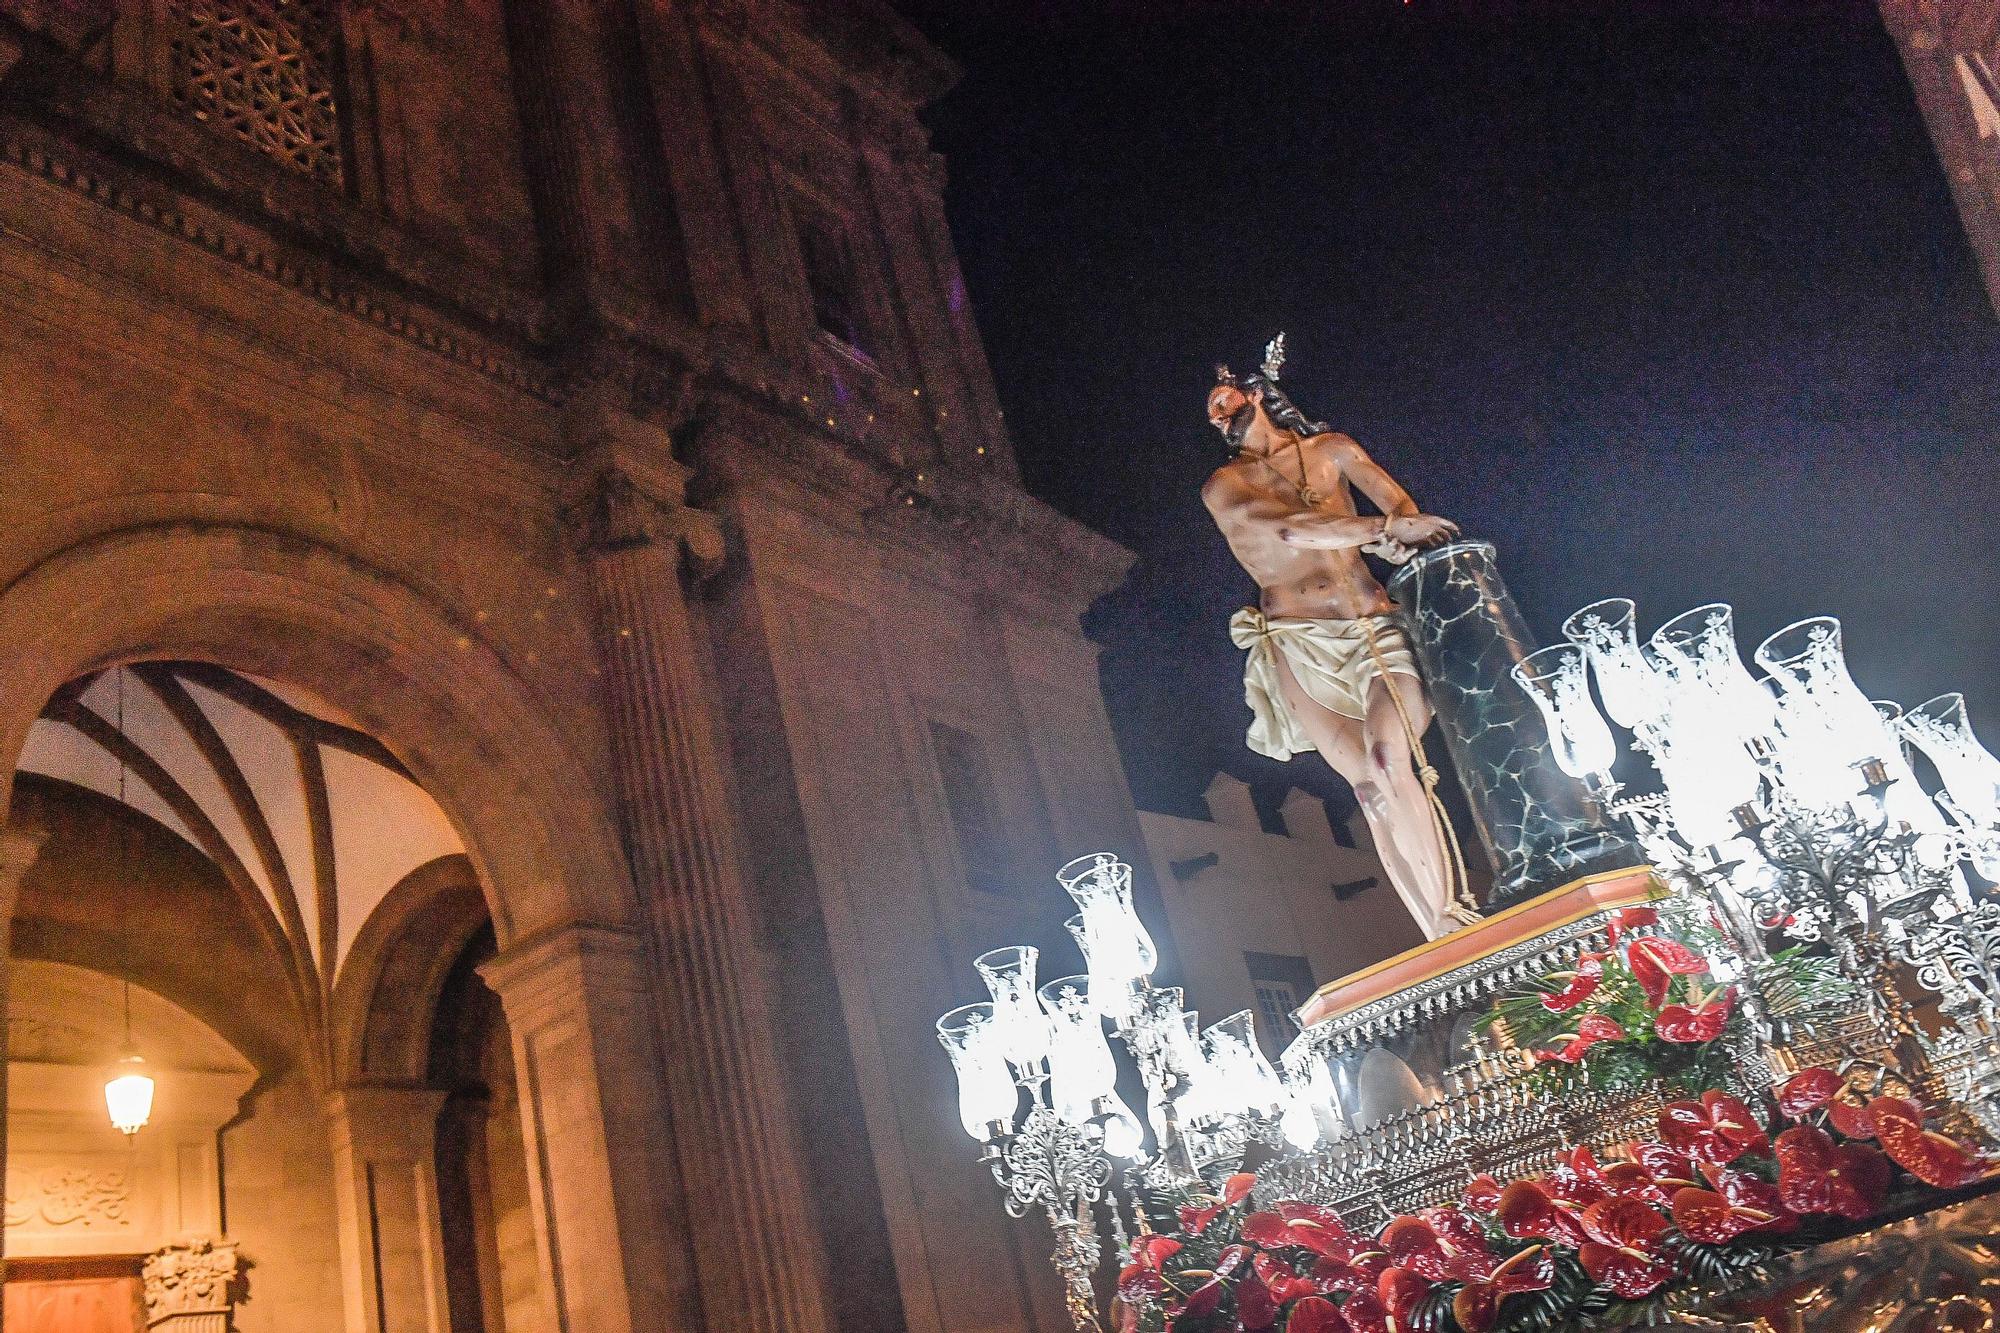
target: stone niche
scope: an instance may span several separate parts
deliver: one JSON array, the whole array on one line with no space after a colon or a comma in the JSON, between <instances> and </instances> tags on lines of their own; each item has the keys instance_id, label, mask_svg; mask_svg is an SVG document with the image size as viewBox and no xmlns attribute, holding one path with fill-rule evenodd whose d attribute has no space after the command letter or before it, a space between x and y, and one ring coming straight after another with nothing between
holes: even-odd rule
<instances>
[{"instance_id":1,"label":"stone niche","mask_svg":"<svg viewBox=\"0 0 2000 1333\"><path fill-rule=\"evenodd\" d=\"M157 1085L151 1122L129 1141L110 1126L103 1093L108 1068L120 1053L124 1028L122 987L104 974L61 964L17 960L12 967L8 1014L7 1155L5 1185L5 1251L10 1260L130 1256L136 1276L141 1258L158 1253L212 1254L222 1223L218 1135L256 1079L255 1071L226 1041L178 1006L136 986L131 991L132 1037Z\"/></svg>"}]
</instances>

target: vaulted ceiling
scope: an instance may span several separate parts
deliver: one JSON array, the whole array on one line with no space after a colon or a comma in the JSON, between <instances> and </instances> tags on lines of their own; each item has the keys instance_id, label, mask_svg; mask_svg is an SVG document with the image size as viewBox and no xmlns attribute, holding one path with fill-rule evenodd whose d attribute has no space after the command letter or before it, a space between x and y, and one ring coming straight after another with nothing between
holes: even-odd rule
<instances>
[{"instance_id":1,"label":"vaulted ceiling","mask_svg":"<svg viewBox=\"0 0 2000 1333\"><path fill-rule=\"evenodd\" d=\"M19 767L121 799L176 834L216 864L271 940L281 941L295 979L322 997L329 994L365 922L391 889L418 867L464 849L450 821L389 751L327 704L284 685L198 663L157 661L85 677L58 691L32 730Z\"/></svg>"}]
</instances>

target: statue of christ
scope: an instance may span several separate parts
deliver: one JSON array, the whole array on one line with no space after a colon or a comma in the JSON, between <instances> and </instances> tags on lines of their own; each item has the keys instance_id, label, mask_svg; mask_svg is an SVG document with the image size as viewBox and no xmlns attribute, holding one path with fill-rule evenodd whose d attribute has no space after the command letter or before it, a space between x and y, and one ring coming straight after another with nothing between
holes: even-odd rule
<instances>
[{"instance_id":1,"label":"statue of christ","mask_svg":"<svg viewBox=\"0 0 2000 1333\"><path fill-rule=\"evenodd\" d=\"M1261 373L1238 378L1222 367L1207 403L1208 418L1227 440L1232 455L1203 486L1203 500L1236 557L1260 589L1259 604L1238 612L1229 625L1234 642L1248 650L1245 694L1253 715L1247 738L1251 750L1282 760L1313 749L1350 783L1392 884L1427 937L1435 939L1469 918L1455 903L1441 819L1412 761L1432 713L1394 604L1362 558L1365 550L1396 564L1458 535L1454 522L1424 512L1353 438L1306 419L1277 385L1284 344L1274 338ZM1356 490L1382 512L1365 516L1357 513Z\"/></svg>"}]
</instances>

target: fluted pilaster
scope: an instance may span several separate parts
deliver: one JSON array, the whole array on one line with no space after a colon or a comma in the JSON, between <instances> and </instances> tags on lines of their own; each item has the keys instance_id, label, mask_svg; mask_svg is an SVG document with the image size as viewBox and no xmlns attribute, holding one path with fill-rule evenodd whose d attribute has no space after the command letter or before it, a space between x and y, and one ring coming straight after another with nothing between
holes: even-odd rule
<instances>
[{"instance_id":1,"label":"fluted pilaster","mask_svg":"<svg viewBox=\"0 0 2000 1333\"><path fill-rule=\"evenodd\" d=\"M753 912L735 841L733 810L721 776L725 753L679 568L685 551L710 562L720 556L719 537L707 517L680 506L678 468L654 458L643 476L606 460L598 469L586 556L599 619L607 708L629 852L656 930L669 1091L687 1197L704 1211L696 1237L709 1328L785 1333L829 1328L800 1148L787 1108L774 1027L752 940Z\"/></svg>"}]
</instances>

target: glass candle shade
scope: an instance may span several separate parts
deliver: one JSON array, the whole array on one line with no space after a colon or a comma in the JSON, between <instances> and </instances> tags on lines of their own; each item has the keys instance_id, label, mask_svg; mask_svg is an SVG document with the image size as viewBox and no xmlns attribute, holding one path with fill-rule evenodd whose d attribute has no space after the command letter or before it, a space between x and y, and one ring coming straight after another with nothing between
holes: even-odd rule
<instances>
[{"instance_id":1,"label":"glass candle shade","mask_svg":"<svg viewBox=\"0 0 2000 1333\"><path fill-rule=\"evenodd\" d=\"M2000 760L1984 747L1972 731L1963 696L1957 692L1941 695L1909 710L1900 721L1900 732L1931 761L1958 813L1977 829L2000 829Z\"/></svg>"},{"instance_id":2,"label":"glass candle shade","mask_svg":"<svg viewBox=\"0 0 2000 1333\"><path fill-rule=\"evenodd\" d=\"M1050 1022L1038 1003L1036 988L1037 950L1030 946L1011 946L989 951L973 961L993 998L995 1031L1005 1056L1020 1076L1026 1076L1048 1055Z\"/></svg>"},{"instance_id":3,"label":"glass candle shade","mask_svg":"<svg viewBox=\"0 0 2000 1333\"><path fill-rule=\"evenodd\" d=\"M1050 1021L1049 1071L1050 1106L1065 1120L1077 1125L1087 1123L1095 1113L1093 1105L1100 1097L1115 1096L1116 1068L1104 1034L1102 1018L1091 997L1091 977L1080 975L1053 980L1040 988L1039 996Z\"/></svg>"},{"instance_id":4,"label":"glass candle shade","mask_svg":"<svg viewBox=\"0 0 2000 1333\"><path fill-rule=\"evenodd\" d=\"M1942 817L1920 789L1902 753L1900 740L1852 679L1842 653L1839 621L1831 617L1814 617L1787 626L1762 643L1754 656L1778 685L1779 767L1787 788L1808 805L1831 810L1861 795L1865 781L1858 767L1868 760L1881 761L1892 781L1883 801L1889 816L1922 833L1944 832Z\"/></svg>"},{"instance_id":5,"label":"glass candle shade","mask_svg":"<svg viewBox=\"0 0 2000 1333\"><path fill-rule=\"evenodd\" d=\"M1742 662L1734 636L1733 611L1727 603L1712 603L1692 609L1662 625L1649 640L1654 668L1671 692L1684 692L1689 706L1701 700L1712 728L1730 733L1737 744L1750 745L1767 739L1775 726L1776 714L1774 696L1751 676Z\"/></svg>"},{"instance_id":6,"label":"glass candle shade","mask_svg":"<svg viewBox=\"0 0 2000 1333\"><path fill-rule=\"evenodd\" d=\"M1095 853L1074 859L1057 872L1058 881L1079 908L1081 927L1072 931L1084 953L1091 978L1098 984L1100 997L1112 1013L1129 1007L1118 1001L1121 986L1129 991L1132 984L1150 975L1157 961L1156 948L1132 904L1130 867L1108 853Z\"/></svg>"},{"instance_id":7,"label":"glass candle shade","mask_svg":"<svg viewBox=\"0 0 2000 1333\"><path fill-rule=\"evenodd\" d=\"M1607 715L1621 726L1636 730L1650 721L1659 710L1658 686L1652 671L1640 654L1636 633L1635 606L1628 598L1609 598L1588 605L1573 613L1561 627L1565 637L1585 650Z\"/></svg>"},{"instance_id":8,"label":"glass candle shade","mask_svg":"<svg viewBox=\"0 0 2000 1333\"><path fill-rule=\"evenodd\" d=\"M982 1002L953 1009L938 1020L937 1033L951 1060L958 1082L959 1113L964 1131L975 1140L987 1141L996 1122L1011 1128L1018 1105L1018 1087L1009 1074L992 1003Z\"/></svg>"},{"instance_id":9,"label":"glass candle shade","mask_svg":"<svg viewBox=\"0 0 2000 1333\"><path fill-rule=\"evenodd\" d=\"M1284 1095L1282 1084L1256 1043L1252 1012L1246 1008L1210 1026L1202 1035L1204 1053L1212 1078L1212 1093L1223 1111L1270 1111L1281 1106Z\"/></svg>"},{"instance_id":10,"label":"glass candle shade","mask_svg":"<svg viewBox=\"0 0 2000 1333\"><path fill-rule=\"evenodd\" d=\"M1280 1066L1287 1089L1309 1107L1317 1123L1320 1137L1330 1141L1342 1133L1342 1111L1334 1078L1326 1058L1312 1047L1312 1037L1302 1032L1281 1055Z\"/></svg>"},{"instance_id":11,"label":"glass candle shade","mask_svg":"<svg viewBox=\"0 0 2000 1333\"><path fill-rule=\"evenodd\" d=\"M1114 1092L1096 1099L1094 1119L1098 1122L1103 1136L1102 1145L1106 1155L1119 1160L1134 1160L1142 1154L1144 1142L1144 1128L1129 1106Z\"/></svg>"},{"instance_id":12,"label":"glass candle shade","mask_svg":"<svg viewBox=\"0 0 2000 1333\"><path fill-rule=\"evenodd\" d=\"M1202 1047L1197 1012L1192 1010L1181 1013L1178 1033L1172 1034L1173 1056L1184 1082L1175 1099L1176 1113L1184 1123L1210 1123L1222 1114L1216 1105L1213 1075Z\"/></svg>"},{"instance_id":13,"label":"glass candle shade","mask_svg":"<svg viewBox=\"0 0 2000 1333\"><path fill-rule=\"evenodd\" d=\"M1573 643L1562 643L1532 652L1511 668L1511 674L1537 706L1548 729L1553 755L1559 767L1571 777L1581 779L1608 776L1616 758L1616 742L1590 697L1586 678L1587 658L1585 650Z\"/></svg>"}]
</instances>

